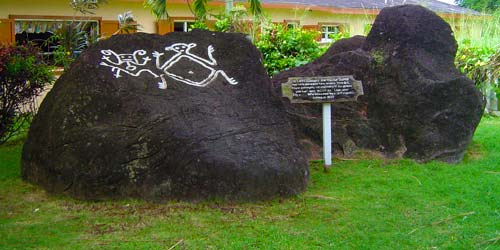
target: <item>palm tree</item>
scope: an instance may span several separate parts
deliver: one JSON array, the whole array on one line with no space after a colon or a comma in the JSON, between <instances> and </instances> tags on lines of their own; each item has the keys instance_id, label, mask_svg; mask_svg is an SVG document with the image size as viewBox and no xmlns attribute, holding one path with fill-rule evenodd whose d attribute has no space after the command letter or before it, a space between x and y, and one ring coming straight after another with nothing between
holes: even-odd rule
<instances>
[{"instance_id":1,"label":"palm tree","mask_svg":"<svg viewBox=\"0 0 500 250\"><path fill-rule=\"evenodd\" d=\"M147 8L151 9L152 14L158 19L165 18L169 18L167 7L167 0L145 0L143 5ZM194 0L193 4L194 6L194 14L198 20L204 20L207 14L206 5L208 4L208 0ZM262 13L262 8L260 0L247 0L250 5L250 11L254 16L258 16ZM228 13L232 7L233 0L225 0L226 4L226 13ZM186 1L189 3L189 0Z\"/></svg>"},{"instance_id":2,"label":"palm tree","mask_svg":"<svg viewBox=\"0 0 500 250\"><path fill-rule=\"evenodd\" d=\"M70 3L71 8L76 11L81 13L81 14L85 15L89 14L92 15L96 14L92 11L97 8L101 5L107 3L107 0L71 0Z\"/></svg>"},{"instance_id":3,"label":"palm tree","mask_svg":"<svg viewBox=\"0 0 500 250\"><path fill-rule=\"evenodd\" d=\"M127 34L135 32L139 30L140 29L140 25L134 20L134 17L131 11L127 11L122 14L118 14L119 29L112 35L127 33Z\"/></svg>"}]
</instances>

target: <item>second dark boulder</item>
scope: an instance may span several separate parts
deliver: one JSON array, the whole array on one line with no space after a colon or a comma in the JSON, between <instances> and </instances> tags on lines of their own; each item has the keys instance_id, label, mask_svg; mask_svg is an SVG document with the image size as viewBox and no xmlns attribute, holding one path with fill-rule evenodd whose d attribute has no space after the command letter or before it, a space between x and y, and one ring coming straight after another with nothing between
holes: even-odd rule
<instances>
[{"instance_id":1,"label":"second dark boulder","mask_svg":"<svg viewBox=\"0 0 500 250\"><path fill-rule=\"evenodd\" d=\"M276 96L280 95L279 86L290 76L311 76L352 75L363 82L365 96L360 97L356 103L334 103L332 116L334 148L338 152L350 153L354 143L357 147L380 151L391 157L402 156L420 161L439 160L447 162L457 162L461 160L483 113L484 102L481 95L472 82L459 72L454 65L454 59L457 47L449 25L433 12L420 6L406 5L383 9L376 19L371 31L365 41L360 36L340 41L333 45L323 57L307 65L281 73L272 79ZM289 104L287 100L283 99L290 117L294 122L297 135L319 141L321 134L321 111L319 106Z\"/></svg>"}]
</instances>

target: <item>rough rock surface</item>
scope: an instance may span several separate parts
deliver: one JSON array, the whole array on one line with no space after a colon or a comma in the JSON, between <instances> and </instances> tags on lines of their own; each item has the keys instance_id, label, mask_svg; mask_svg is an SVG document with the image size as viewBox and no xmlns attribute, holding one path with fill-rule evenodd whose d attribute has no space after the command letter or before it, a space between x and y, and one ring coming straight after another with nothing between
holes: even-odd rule
<instances>
[{"instance_id":1,"label":"rough rock surface","mask_svg":"<svg viewBox=\"0 0 500 250\"><path fill-rule=\"evenodd\" d=\"M149 34L117 35L98 43L81 55L68 72L63 74L43 102L33 122L23 150L22 163L22 179L40 185L50 192L68 194L77 198L95 200L113 198L135 197L153 201L210 199L255 200L297 194L305 189L308 177L308 163L305 155L298 147L282 104L270 91L271 84L260 61L260 53L243 35L202 31L197 30L189 33L173 33L163 36Z\"/></svg>"},{"instance_id":2,"label":"rough rock surface","mask_svg":"<svg viewBox=\"0 0 500 250\"><path fill-rule=\"evenodd\" d=\"M311 76L354 75L355 79L362 80L365 95L360 97L357 102L333 104L332 117L334 151L350 155L356 148L373 149L384 153L390 157L406 157L421 161L438 160L453 163L461 160L483 113L484 102L481 95L472 82L459 72L454 65L454 61L457 45L449 25L437 15L421 6L406 5L383 9L377 18L367 38L357 37L341 40L334 44L324 56L309 64L281 73L273 78L273 87L275 95L280 95L280 85L292 76ZM320 142L321 132L321 105L300 104L290 104L288 100L282 99L300 137Z\"/></svg>"}]
</instances>

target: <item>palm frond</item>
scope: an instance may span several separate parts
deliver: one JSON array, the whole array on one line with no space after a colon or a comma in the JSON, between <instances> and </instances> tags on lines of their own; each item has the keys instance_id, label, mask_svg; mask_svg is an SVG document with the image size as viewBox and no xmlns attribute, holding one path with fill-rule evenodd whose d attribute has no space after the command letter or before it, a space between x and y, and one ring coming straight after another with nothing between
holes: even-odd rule
<instances>
[{"instance_id":1,"label":"palm frond","mask_svg":"<svg viewBox=\"0 0 500 250\"><path fill-rule=\"evenodd\" d=\"M81 14L86 15L88 14L93 15L95 14L93 10L99 8L100 5L105 4L109 1L105 0L71 0L70 3L71 8L78 12L83 13Z\"/></svg>"},{"instance_id":2,"label":"palm frond","mask_svg":"<svg viewBox=\"0 0 500 250\"><path fill-rule=\"evenodd\" d=\"M141 25L137 24L131 11L127 11L122 14L119 14L118 17L119 25L119 29L113 34L121 34L125 33L129 34L130 33L135 32L140 29Z\"/></svg>"},{"instance_id":3,"label":"palm frond","mask_svg":"<svg viewBox=\"0 0 500 250\"><path fill-rule=\"evenodd\" d=\"M150 9L152 14L158 19L165 18L163 17L168 18L169 16L167 8L167 0L145 0L143 4L145 8L149 8Z\"/></svg>"},{"instance_id":4,"label":"palm frond","mask_svg":"<svg viewBox=\"0 0 500 250\"><path fill-rule=\"evenodd\" d=\"M262 8L260 0L248 0L248 1L250 4L250 12L255 16L260 16L262 12Z\"/></svg>"},{"instance_id":5,"label":"palm frond","mask_svg":"<svg viewBox=\"0 0 500 250\"><path fill-rule=\"evenodd\" d=\"M197 19L202 21L206 19L207 12L206 7L208 0L194 0L193 6L194 4L194 9L195 15Z\"/></svg>"},{"instance_id":6,"label":"palm frond","mask_svg":"<svg viewBox=\"0 0 500 250\"><path fill-rule=\"evenodd\" d=\"M124 25L131 22L135 22L134 17L131 11L127 11L122 14L119 14L118 16L118 20L120 24L120 25Z\"/></svg>"}]
</instances>

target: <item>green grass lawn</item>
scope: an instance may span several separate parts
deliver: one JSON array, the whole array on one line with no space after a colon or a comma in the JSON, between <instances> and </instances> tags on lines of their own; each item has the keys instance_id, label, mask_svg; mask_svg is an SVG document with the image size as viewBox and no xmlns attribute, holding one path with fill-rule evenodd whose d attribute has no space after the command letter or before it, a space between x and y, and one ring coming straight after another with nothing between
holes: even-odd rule
<instances>
[{"instance_id":1,"label":"green grass lawn","mask_svg":"<svg viewBox=\"0 0 500 250\"><path fill-rule=\"evenodd\" d=\"M410 160L385 161L380 159L336 160L334 168L327 173L312 164L309 191L295 198L248 204L201 203L197 204L182 203L154 204L139 201L89 202L78 201L64 197L49 195L39 188L21 181L19 164L22 147L21 142L0 147L0 249L230 249L500 249L500 119L486 118L480 124L466 158L461 164L452 165L436 162L417 164Z\"/></svg>"}]
</instances>

